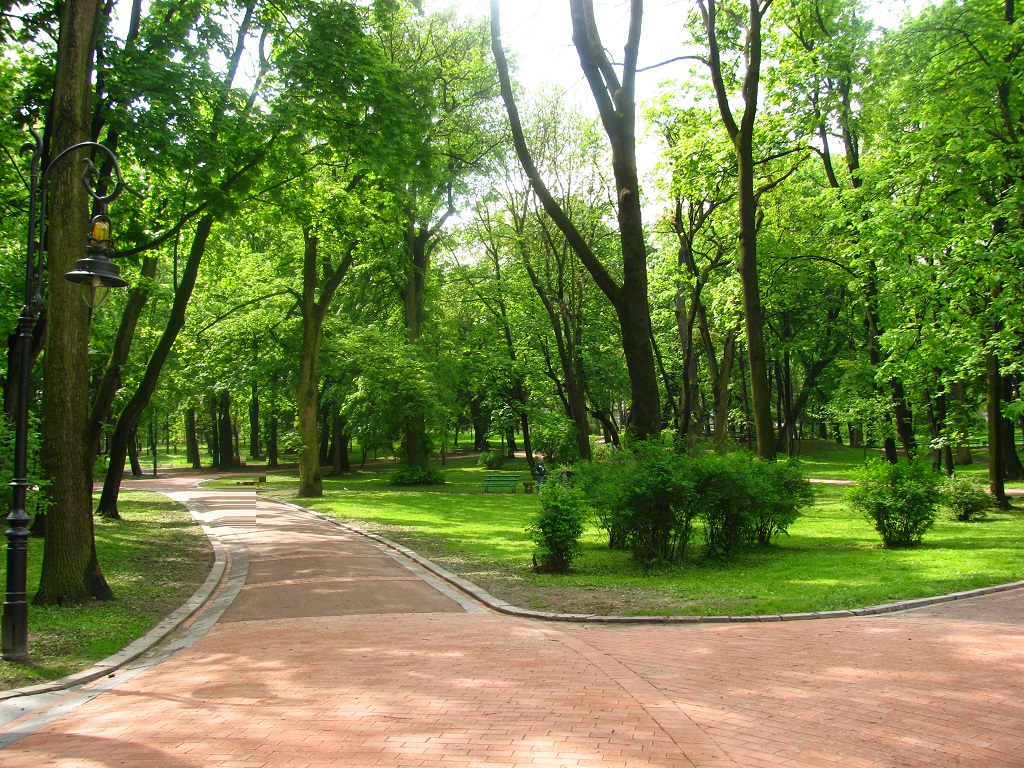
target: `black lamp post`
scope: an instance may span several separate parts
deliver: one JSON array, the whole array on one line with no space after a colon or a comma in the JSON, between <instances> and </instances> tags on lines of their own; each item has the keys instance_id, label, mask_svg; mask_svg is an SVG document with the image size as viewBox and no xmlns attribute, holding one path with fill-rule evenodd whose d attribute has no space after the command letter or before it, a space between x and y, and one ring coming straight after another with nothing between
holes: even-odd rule
<instances>
[{"instance_id":1,"label":"black lamp post","mask_svg":"<svg viewBox=\"0 0 1024 768\"><path fill-rule=\"evenodd\" d=\"M120 194L124 185L116 156L106 146L93 142L82 142L67 148L55 156L43 173L41 183L39 177L42 149L42 138L30 127L34 142L26 145L22 151L32 151L30 179L29 217L25 280L25 302L22 308L18 326L19 360L19 378L16 416L12 508L8 516L6 594L2 616L2 658L11 661L25 660L28 655L27 557L30 519L26 511L28 460L28 423L32 333L41 299L43 256L45 248L47 185L50 172L59 161L80 149L88 148L104 152L112 162L117 182L113 191L106 195L98 194L92 185L99 172L88 158L82 182L100 211L93 219L84 258L78 260L75 270L64 275L68 280L82 284L87 303L96 307L98 293L112 287L125 287L128 283L119 275L119 268L109 260L112 254L111 221L106 212L106 205Z\"/></svg>"}]
</instances>

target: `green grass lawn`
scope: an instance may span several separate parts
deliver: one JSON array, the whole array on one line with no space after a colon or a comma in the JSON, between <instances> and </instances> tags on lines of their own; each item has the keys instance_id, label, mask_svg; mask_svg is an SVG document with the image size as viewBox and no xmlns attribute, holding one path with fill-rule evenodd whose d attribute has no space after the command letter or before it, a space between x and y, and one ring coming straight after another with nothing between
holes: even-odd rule
<instances>
[{"instance_id":1,"label":"green grass lawn","mask_svg":"<svg viewBox=\"0 0 1024 768\"><path fill-rule=\"evenodd\" d=\"M613 615L750 615L845 609L964 590L1024 579L1024 513L1019 506L1007 513L992 512L984 522L960 523L942 518L916 549L884 550L873 526L845 503L845 488L819 487L815 502L775 545L743 554L725 566L695 557L685 564L648 572L634 564L627 553L607 549L605 535L592 525L585 535L585 550L570 574L557 576L533 574L530 562L534 548L525 531L540 503L536 495L482 492L483 470L470 459L449 459L444 486L407 490L388 485L389 464L325 480L325 498L300 500L304 505L396 540L514 604L533 609ZM268 494L296 501L297 478L293 475L271 475ZM518 460L505 468L528 477L525 461ZM845 461L828 472L830 476L842 475L853 462Z\"/></svg>"},{"instance_id":2,"label":"green grass lawn","mask_svg":"<svg viewBox=\"0 0 1024 768\"><path fill-rule=\"evenodd\" d=\"M797 459L806 477L839 480L853 480L857 472L863 465L866 458L883 457L884 453L881 448L853 448L828 441L812 439L801 441L799 455ZM955 467L956 472L987 482L988 470L988 450L983 446L971 448L973 463ZM1024 488L1024 482L1006 482L1006 488ZM1020 446L1019 452L1024 453L1024 446Z\"/></svg>"},{"instance_id":3,"label":"green grass lawn","mask_svg":"<svg viewBox=\"0 0 1024 768\"><path fill-rule=\"evenodd\" d=\"M209 541L184 508L157 493L122 492L118 503L123 521L95 520L98 560L116 599L105 602L92 601L76 607L29 607L29 663L0 662L0 688L4 690L59 678L82 669L114 653L142 635L185 602L206 578L214 559ZM30 538L28 583L32 592L39 583L43 541ZM0 573L5 577L5 563L0 563Z\"/></svg>"}]
</instances>

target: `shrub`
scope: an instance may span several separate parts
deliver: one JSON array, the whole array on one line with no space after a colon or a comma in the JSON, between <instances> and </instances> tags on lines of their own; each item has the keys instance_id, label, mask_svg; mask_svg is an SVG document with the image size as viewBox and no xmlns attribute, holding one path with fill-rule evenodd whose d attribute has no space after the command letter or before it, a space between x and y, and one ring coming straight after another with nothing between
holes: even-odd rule
<instances>
[{"instance_id":1,"label":"shrub","mask_svg":"<svg viewBox=\"0 0 1024 768\"><path fill-rule=\"evenodd\" d=\"M609 534L610 548L629 548L637 561L647 564L663 561L671 562L684 558L691 537L696 510L695 489L690 463L683 455L666 448L656 441L634 443L629 449L613 452L592 463L575 467L574 485L581 489L595 509L600 524Z\"/></svg>"},{"instance_id":2,"label":"shrub","mask_svg":"<svg viewBox=\"0 0 1024 768\"><path fill-rule=\"evenodd\" d=\"M575 482L594 506L600 523L609 533L610 547L620 543L629 547L637 560L648 564L659 561L676 561L686 556L696 520L703 521L708 557L727 558L742 546L767 545L776 534L785 533L798 516L800 507L811 499L811 489L796 467L782 463L760 462L748 453L715 454L701 453L692 458L654 441L638 444L588 465L577 466Z\"/></svg>"},{"instance_id":3,"label":"shrub","mask_svg":"<svg viewBox=\"0 0 1024 768\"><path fill-rule=\"evenodd\" d=\"M751 543L766 547L777 534L788 534L788 527L794 523L800 514L800 508L813 500L813 488L795 465L783 462L751 461L754 484L755 502L750 534Z\"/></svg>"},{"instance_id":4,"label":"shrub","mask_svg":"<svg viewBox=\"0 0 1024 768\"><path fill-rule=\"evenodd\" d=\"M881 536L885 547L908 547L918 544L927 530L934 524L937 514L936 510L941 497L938 477L929 466L917 461L892 464L880 459L868 461L856 476L856 484L850 491L850 502L868 516Z\"/></svg>"},{"instance_id":5,"label":"shrub","mask_svg":"<svg viewBox=\"0 0 1024 768\"><path fill-rule=\"evenodd\" d=\"M402 465L392 474L390 480L391 484L404 486L427 485L435 485L444 483L443 473L438 469L433 467L425 469L408 465Z\"/></svg>"},{"instance_id":6,"label":"shrub","mask_svg":"<svg viewBox=\"0 0 1024 768\"><path fill-rule=\"evenodd\" d=\"M968 477L955 475L947 479L942 490L945 504L955 519L964 522L986 518L987 511L992 507L992 498L981 484Z\"/></svg>"},{"instance_id":7,"label":"shrub","mask_svg":"<svg viewBox=\"0 0 1024 768\"><path fill-rule=\"evenodd\" d=\"M580 541L584 528L585 513L579 494L572 488L560 483L547 483L540 487L541 509L527 531L539 548L534 556L534 569L539 572L550 573L564 573L569 569L571 562L583 551Z\"/></svg>"},{"instance_id":8,"label":"shrub","mask_svg":"<svg viewBox=\"0 0 1024 768\"><path fill-rule=\"evenodd\" d=\"M751 458L745 454L710 454L694 460L695 480L699 493L697 503L704 526L707 556L714 558L726 558L732 555L736 549L752 541L755 516L755 484Z\"/></svg>"},{"instance_id":9,"label":"shrub","mask_svg":"<svg viewBox=\"0 0 1024 768\"><path fill-rule=\"evenodd\" d=\"M498 451L485 451L480 454L478 461L478 465L489 470L501 470L505 457Z\"/></svg>"}]
</instances>

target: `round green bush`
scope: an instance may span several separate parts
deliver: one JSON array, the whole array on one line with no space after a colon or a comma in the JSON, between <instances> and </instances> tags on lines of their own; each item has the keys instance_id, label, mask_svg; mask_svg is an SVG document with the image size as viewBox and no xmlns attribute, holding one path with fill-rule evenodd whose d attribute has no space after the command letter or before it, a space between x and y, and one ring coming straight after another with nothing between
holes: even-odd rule
<instances>
[{"instance_id":1,"label":"round green bush","mask_svg":"<svg viewBox=\"0 0 1024 768\"><path fill-rule=\"evenodd\" d=\"M993 502L992 498L981 484L969 477L953 475L947 479L942 490L946 506L957 521L967 522L984 518L991 507Z\"/></svg>"},{"instance_id":2,"label":"round green bush","mask_svg":"<svg viewBox=\"0 0 1024 768\"><path fill-rule=\"evenodd\" d=\"M579 494L572 487L556 482L549 482L542 485L540 491L541 509L527 531L538 548L534 558L535 571L547 573L565 573L582 550L580 539L584 530L585 514Z\"/></svg>"},{"instance_id":3,"label":"round green bush","mask_svg":"<svg viewBox=\"0 0 1024 768\"><path fill-rule=\"evenodd\" d=\"M856 485L851 489L849 497L853 505L865 513L881 536L885 547L909 547L920 543L925 533L935 522L941 497L938 475L929 466L917 461L892 464L880 459L869 460L856 476Z\"/></svg>"}]
</instances>

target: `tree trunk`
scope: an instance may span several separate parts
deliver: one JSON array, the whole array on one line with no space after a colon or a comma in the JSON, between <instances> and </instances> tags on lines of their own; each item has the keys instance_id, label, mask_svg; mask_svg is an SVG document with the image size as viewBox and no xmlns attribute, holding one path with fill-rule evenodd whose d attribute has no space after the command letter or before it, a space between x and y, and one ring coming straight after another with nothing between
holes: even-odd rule
<instances>
[{"instance_id":1,"label":"tree trunk","mask_svg":"<svg viewBox=\"0 0 1024 768\"><path fill-rule=\"evenodd\" d=\"M98 514L117 516L117 502L123 471L129 433L148 404L157 385L162 368L185 321L185 313L194 288L199 267L213 223L213 214L206 214L198 223L189 256L184 267L166 326L151 354L142 379L137 389L118 418L111 440L110 454L111 458L98 509Z\"/></svg>"},{"instance_id":2,"label":"tree trunk","mask_svg":"<svg viewBox=\"0 0 1024 768\"><path fill-rule=\"evenodd\" d=\"M187 410L186 419L186 450L187 460L193 469L202 469L200 451L197 437L196 420L196 411L193 407Z\"/></svg>"},{"instance_id":3,"label":"tree trunk","mask_svg":"<svg viewBox=\"0 0 1024 768\"><path fill-rule=\"evenodd\" d=\"M49 492L52 503L47 514L46 537L39 588L33 602L38 605L78 603L90 597L106 600L113 596L101 570L96 555L91 504L92 471L87 442L87 388L89 312L81 300L77 286L64 279L64 274L74 268L76 260L84 256L84 233L88 231L88 200L81 180L80 155L64 157L50 178L48 246L48 335L44 366L44 384L42 410L42 471L50 481ZM99 9L96 0L68 0L62 9L50 123L52 134L50 146L58 152L88 138L93 50Z\"/></svg>"},{"instance_id":4,"label":"tree trunk","mask_svg":"<svg viewBox=\"0 0 1024 768\"><path fill-rule=\"evenodd\" d=\"M139 448L138 431L137 426L133 426L129 434L128 443L128 458L131 476L136 479L142 478L143 473L139 456ZM115 515L104 515L112 519L120 519L119 513Z\"/></svg>"},{"instance_id":5,"label":"tree trunk","mask_svg":"<svg viewBox=\"0 0 1024 768\"><path fill-rule=\"evenodd\" d=\"M1001 418L1001 380L999 360L993 352L987 352L986 357L986 377L987 387L986 412L988 427L989 472L990 491L997 507L1001 509L1009 509L1009 502L1005 493L1005 466L1000 426Z\"/></svg>"},{"instance_id":6,"label":"tree trunk","mask_svg":"<svg viewBox=\"0 0 1024 768\"><path fill-rule=\"evenodd\" d=\"M725 453L729 435L728 428L728 417L730 397L729 386L735 354L735 335L731 330L726 337L723 350L722 359L714 385L715 405L715 419L714 440L715 450L720 453Z\"/></svg>"},{"instance_id":7,"label":"tree trunk","mask_svg":"<svg viewBox=\"0 0 1024 768\"><path fill-rule=\"evenodd\" d=\"M319 456L318 419L319 413L317 368L322 340L322 319L317 306L315 292L317 281L319 239L306 228L304 232L305 245L304 253L302 304L302 345L299 363L297 397L298 429L302 444L298 455L299 473L299 498L321 497L323 493Z\"/></svg>"},{"instance_id":8,"label":"tree trunk","mask_svg":"<svg viewBox=\"0 0 1024 768\"><path fill-rule=\"evenodd\" d=\"M218 396L217 423L217 440L220 463L217 469L221 471L228 471L235 467L234 446L232 423L230 410L231 404L230 392L222 389Z\"/></svg>"},{"instance_id":9,"label":"tree trunk","mask_svg":"<svg viewBox=\"0 0 1024 768\"><path fill-rule=\"evenodd\" d=\"M957 444L955 461L957 466L967 466L973 464L973 458L969 443L966 441ZM966 409L966 402L967 398L965 382L959 381L953 384L951 388L954 400L958 405L958 414L962 414Z\"/></svg>"},{"instance_id":10,"label":"tree trunk","mask_svg":"<svg viewBox=\"0 0 1024 768\"><path fill-rule=\"evenodd\" d=\"M258 385L254 379L251 386L251 397L249 409L249 453L255 460L262 457L260 429L260 411Z\"/></svg>"},{"instance_id":11,"label":"tree trunk","mask_svg":"<svg viewBox=\"0 0 1024 768\"><path fill-rule=\"evenodd\" d=\"M94 397L88 425L90 453L93 464L98 454L101 434L104 426L109 419L111 407L121 384L121 369L127 362L138 321L149 297L151 281L156 275L159 259L153 255L144 258L140 274L141 281L132 288L120 321L113 348Z\"/></svg>"},{"instance_id":12,"label":"tree trunk","mask_svg":"<svg viewBox=\"0 0 1024 768\"><path fill-rule=\"evenodd\" d=\"M333 436L332 445L332 475L337 476L350 471L349 452L350 436L347 432L345 419L339 415L334 415L332 432Z\"/></svg>"},{"instance_id":13,"label":"tree trunk","mask_svg":"<svg viewBox=\"0 0 1024 768\"><path fill-rule=\"evenodd\" d=\"M1016 481L1024 479L1024 468L1016 450L1015 439L1015 428L1012 420L1001 415L999 420L1000 428L1001 449L1004 461L1005 475L1005 480ZM1001 402L1011 402L1013 398L1013 383L1012 376L1000 376L1001 394Z\"/></svg>"},{"instance_id":14,"label":"tree trunk","mask_svg":"<svg viewBox=\"0 0 1024 768\"><path fill-rule=\"evenodd\" d=\"M647 279L647 257L636 158L635 123L635 80L642 16L642 2L632 0L621 82L606 54L596 25L591 0L570 0L574 44L600 114L612 151L612 168L616 185L618 225L622 264L622 284L617 284L544 183L529 151L516 106L500 36L500 10L497 0L491 0L492 49L498 68L501 92L510 121L516 153L542 206L616 310L631 392L631 417L627 428L638 440L658 435L662 427L657 371L651 339L651 326Z\"/></svg>"},{"instance_id":15,"label":"tree trunk","mask_svg":"<svg viewBox=\"0 0 1024 768\"><path fill-rule=\"evenodd\" d=\"M217 399L215 393L210 393L206 399L206 413L209 424L209 427L206 432L208 448L211 456L211 467L219 467L221 463L219 444L216 428L217 422Z\"/></svg>"},{"instance_id":16,"label":"tree trunk","mask_svg":"<svg viewBox=\"0 0 1024 768\"><path fill-rule=\"evenodd\" d=\"M278 426L279 422L277 416L273 416L270 420L270 426L267 444L267 464L268 468L276 468L279 466L278 457Z\"/></svg>"}]
</instances>

